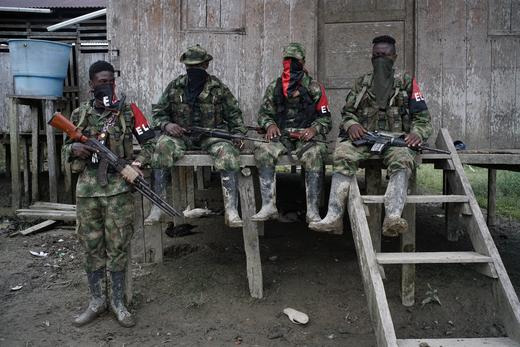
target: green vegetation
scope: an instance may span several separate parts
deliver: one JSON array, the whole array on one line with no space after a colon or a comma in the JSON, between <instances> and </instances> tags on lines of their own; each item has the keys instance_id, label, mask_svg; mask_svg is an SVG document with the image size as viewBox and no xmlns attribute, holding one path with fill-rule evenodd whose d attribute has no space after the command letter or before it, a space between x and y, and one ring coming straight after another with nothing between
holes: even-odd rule
<instances>
[{"instance_id":1,"label":"green vegetation","mask_svg":"<svg viewBox=\"0 0 520 347\"><path fill-rule=\"evenodd\" d=\"M503 216L516 219L520 219L520 172L502 171L497 171L497 213ZM438 194L442 193L442 171L433 169L433 165L421 165L418 170L418 185L425 193ZM480 206L486 208L487 206L487 169L465 165L465 170Z\"/></svg>"}]
</instances>

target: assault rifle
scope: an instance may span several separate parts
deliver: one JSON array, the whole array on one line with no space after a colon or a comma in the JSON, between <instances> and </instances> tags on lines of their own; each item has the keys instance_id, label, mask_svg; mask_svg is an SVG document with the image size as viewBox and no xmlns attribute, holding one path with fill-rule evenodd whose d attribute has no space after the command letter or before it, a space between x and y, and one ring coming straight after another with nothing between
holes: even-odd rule
<instances>
[{"instance_id":1,"label":"assault rifle","mask_svg":"<svg viewBox=\"0 0 520 347\"><path fill-rule=\"evenodd\" d=\"M357 147L362 146L371 146L370 152L374 154L381 154L386 148L391 147L408 147L405 141L403 137L395 137L374 131L365 133L363 137L360 139L353 141L353 145ZM447 151L420 145L413 147L409 147L411 149L420 152L424 150L445 154L451 154Z\"/></svg>"},{"instance_id":2,"label":"assault rifle","mask_svg":"<svg viewBox=\"0 0 520 347\"><path fill-rule=\"evenodd\" d=\"M304 131L293 131L281 130L282 134L286 134L288 137L292 139L303 140L304 135ZM266 130L261 127L250 126L246 126L247 129L256 131L259 134L265 134ZM312 142L325 143L326 145L329 141L313 138L309 141Z\"/></svg>"},{"instance_id":3,"label":"assault rifle","mask_svg":"<svg viewBox=\"0 0 520 347\"><path fill-rule=\"evenodd\" d=\"M152 190L144 179L132 166L128 164L126 160L120 158L95 138L90 138L82 134L74 124L60 113L56 112L47 124L66 133L71 140L83 143L95 149L97 155L106 160L115 170L123 175L139 192L171 217L181 216L181 213L171 206Z\"/></svg>"},{"instance_id":4,"label":"assault rifle","mask_svg":"<svg viewBox=\"0 0 520 347\"><path fill-rule=\"evenodd\" d=\"M220 138L230 140L243 140L261 142L267 143L268 141L264 139L254 138L239 134L234 134L224 130L193 126L188 128L188 134L196 136L198 135L203 136Z\"/></svg>"}]
</instances>

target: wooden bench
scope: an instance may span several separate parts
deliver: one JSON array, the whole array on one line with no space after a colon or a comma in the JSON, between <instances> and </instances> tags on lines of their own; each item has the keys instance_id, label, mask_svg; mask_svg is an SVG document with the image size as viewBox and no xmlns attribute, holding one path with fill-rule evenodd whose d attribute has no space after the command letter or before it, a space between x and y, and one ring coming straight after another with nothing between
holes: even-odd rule
<instances>
[{"instance_id":1,"label":"wooden bench","mask_svg":"<svg viewBox=\"0 0 520 347\"><path fill-rule=\"evenodd\" d=\"M259 210L256 201L253 178L256 172L253 154L241 154L240 159L242 168L239 177L239 185L241 213L244 224L243 230L244 248L246 256L246 267L251 297L263 298L263 284L259 242L259 236L263 235L263 223L253 222L249 218ZM210 155L198 152L189 152L177 162L172 172L172 180L174 203L174 207L183 207L189 204L194 208L194 195L196 174L192 168L213 167L213 160ZM145 262L161 263L163 259L163 251L162 236L164 227L160 222L150 226L143 226L145 238L144 244ZM382 160L376 156L373 158L362 162L360 166L365 168L365 177L368 195L373 195L379 194L383 191L381 174ZM369 204L367 208L370 216L369 223L375 251L379 252L381 248L381 230L382 206L378 204ZM405 216L409 221L411 232L402 237L402 246L415 248L415 205L406 205ZM448 158L442 154L424 154L417 157L418 162L429 163ZM279 158L277 165L297 166L301 163L295 158L284 155ZM175 224L184 222L182 216L174 219ZM329 157L326 161L326 165L331 165L333 161ZM412 180L410 187L414 188L414 181Z\"/></svg>"}]
</instances>

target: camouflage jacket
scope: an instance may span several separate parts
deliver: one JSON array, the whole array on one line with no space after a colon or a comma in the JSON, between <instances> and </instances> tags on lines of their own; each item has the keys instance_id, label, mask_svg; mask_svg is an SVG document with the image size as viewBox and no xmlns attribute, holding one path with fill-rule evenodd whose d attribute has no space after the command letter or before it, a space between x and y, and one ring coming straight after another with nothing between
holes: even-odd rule
<instances>
[{"instance_id":1,"label":"camouflage jacket","mask_svg":"<svg viewBox=\"0 0 520 347\"><path fill-rule=\"evenodd\" d=\"M225 129L233 133L246 133L243 120L242 113L238 105L238 102L227 86L216 77L212 75L210 75L192 110L189 104L185 102L184 92L187 82L187 75L181 75L170 83L165 90L160 98L158 103L152 106L152 110L153 126L160 127L162 131L164 127L169 122L178 124L183 127L188 128L191 126Z\"/></svg>"},{"instance_id":2,"label":"camouflage jacket","mask_svg":"<svg viewBox=\"0 0 520 347\"><path fill-rule=\"evenodd\" d=\"M302 110L302 95L294 97L290 96L284 100L285 104L283 112L279 111L280 103L276 99L283 97L277 89L280 83L279 78L270 83L266 90L263 98L263 102L260 108L257 122L260 127L267 129L270 125L275 124L281 128L299 128L314 127L319 134L325 135L330 131L331 125L331 118L324 91L319 83L311 78L308 74L305 74L301 82L302 87L306 89L313 104L311 106L313 113L313 118L306 120L307 116L305 110ZM316 107L324 100L324 108Z\"/></svg>"},{"instance_id":3,"label":"camouflage jacket","mask_svg":"<svg viewBox=\"0 0 520 347\"><path fill-rule=\"evenodd\" d=\"M416 82L414 78L407 74L400 76L394 76L394 82L393 91L387 105L386 110L380 111L374 94L371 89L373 77L371 72L355 80L354 86L347 94L346 103L341 112L342 118L341 129L347 131L352 124L360 124L370 131L378 130L396 133L414 133L420 136L422 141L426 141L432 132L432 127L430 115Z\"/></svg>"},{"instance_id":4,"label":"camouflage jacket","mask_svg":"<svg viewBox=\"0 0 520 347\"><path fill-rule=\"evenodd\" d=\"M93 197L110 196L129 191L130 187L120 174L109 169L108 176L108 186L102 187L97 181L97 164L93 164L91 158L87 160L83 160L72 156L72 141L68 138L62 148L62 154L64 162L70 162L72 172L80 173L76 188L76 197ZM133 141L134 117L128 105L125 105L122 115L116 120L114 125L108 128L108 134L106 143L108 148L121 158L132 161L134 157L133 152ZM92 107L92 101L83 104L72 112L70 119L83 133L90 137L94 137L101 133L106 120L112 115L108 110L100 114ZM142 149L136 159L143 164L148 164L151 158L153 152L154 144L153 140L149 140L142 144Z\"/></svg>"}]
</instances>

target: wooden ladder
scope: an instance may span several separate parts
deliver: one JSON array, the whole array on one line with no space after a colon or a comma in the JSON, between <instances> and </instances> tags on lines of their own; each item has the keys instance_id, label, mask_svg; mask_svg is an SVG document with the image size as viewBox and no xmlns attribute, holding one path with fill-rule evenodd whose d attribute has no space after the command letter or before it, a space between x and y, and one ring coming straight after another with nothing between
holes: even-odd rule
<instances>
[{"instance_id":1,"label":"wooden ladder","mask_svg":"<svg viewBox=\"0 0 520 347\"><path fill-rule=\"evenodd\" d=\"M358 256L370 313L373 324L378 346L418 347L423 341L431 347L444 346L520 346L520 303L506 271L488 228L450 136L446 129L441 129L436 142L437 148L447 150L452 154L438 161L435 167L442 168L453 195L410 195L407 199L407 204L422 203L445 203L455 207L455 211L462 215L461 219L470 237L474 250L470 252L440 252L376 253L372 240L365 212L364 204L383 203L383 196L374 195L368 196L361 196L357 182L351 183L348 201L348 209L350 221ZM507 334L507 338L397 339L394 328L383 284L381 267L385 264L423 264L426 263L459 263L474 264L478 271L494 279L495 295L498 309Z\"/></svg>"}]
</instances>

